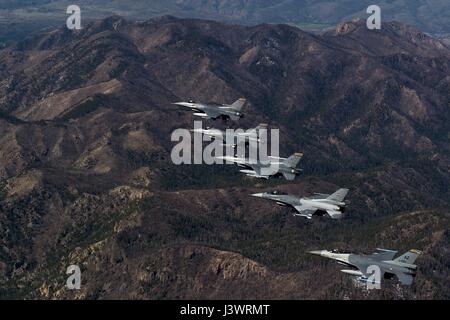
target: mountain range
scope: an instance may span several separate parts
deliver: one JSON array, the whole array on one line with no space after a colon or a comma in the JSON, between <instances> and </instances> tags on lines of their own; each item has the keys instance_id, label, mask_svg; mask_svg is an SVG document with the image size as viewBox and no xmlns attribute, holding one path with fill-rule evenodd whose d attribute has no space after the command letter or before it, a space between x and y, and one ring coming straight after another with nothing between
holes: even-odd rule
<instances>
[{"instance_id":1,"label":"mountain range","mask_svg":"<svg viewBox=\"0 0 450 320\"><path fill-rule=\"evenodd\" d=\"M369 16L366 12L367 8L374 3L369 0L342 0L338 1L322 0L219 0L156 0L149 1L141 0L128 1L112 0L93 0L85 1L81 0L76 3L80 6L83 23L95 19L104 18L111 15L119 15L133 19L147 20L152 17L171 14L183 18L195 18L210 19L231 23L251 25L263 23L284 23L298 26L303 29L318 30L331 29L338 23L358 18L365 19ZM20 39L27 34L44 29L64 25L67 17L66 8L74 3L64 0L0 0L0 43ZM376 3L382 9L382 21L398 21L415 26L424 31L448 39L450 32L450 7L447 0L381 0Z\"/></svg>"},{"instance_id":2,"label":"mountain range","mask_svg":"<svg viewBox=\"0 0 450 320\"><path fill-rule=\"evenodd\" d=\"M203 298L322 299L448 299L450 295L450 188L450 47L412 27L396 22L386 23L381 30L368 30L363 20L344 22L324 33L314 34L286 25L240 26L205 20L186 19L164 16L137 23L114 15L91 23L78 32L61 28L34 35L0 50L0 298L74 299L199 299ZM262 122L280 130L282 155L303 151L302 176L290 184L282 180L260 181L243 177L234 166L173 165L170 159L172 130L193 127L193 114L176 108L171 102L191 100L230 103L241 97L247 98L246 116L237 126L248 129ZM379 247L404 251L415 248L425 252L417 262L420 268L413 287L403 287L391 280L383 290L367 291L358 287L332 263L309 256L309 250L340 248L366 254ZM337 222L322 216L309 221L293 217L290 210L253 198L249 194L277 189L299 195L330 192L348 186L350 205L343 220ZM66 268L73 264L81 266L83 286L78 292L65 290ZM219 122L203 124L223 128L228 125Z\"/></svg>"}]
</instances>

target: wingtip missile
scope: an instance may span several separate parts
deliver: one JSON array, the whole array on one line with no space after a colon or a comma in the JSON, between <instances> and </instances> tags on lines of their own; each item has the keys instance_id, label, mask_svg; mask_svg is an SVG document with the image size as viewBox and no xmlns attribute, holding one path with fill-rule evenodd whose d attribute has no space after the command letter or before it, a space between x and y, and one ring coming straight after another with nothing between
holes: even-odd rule
<instances>
[{"instance_id":1,"label":"wingtip missile","mask_svg":"<svg viewBox=\"0 0 450 320\"><path fill-rule=\"evenodd\" d=\"M192 103L184 102L176 102L171 104L174 104L172 105L184 106L188 106L192 105Z\"/></svg>"},{"instance_id":2,"label":"wingtip missile","mask_svg":"<svg viewBox=\"0 0 450 320\"><path fill-rule=\"evenodd\" d=\"M340 271L343 272L343 273L355 276L360 276L360 277L364 275L361 271L357 270L351 270L345 269Z\"/></svg>"},{"instance_id":3,"label":"wingtip missile","mask_svg":"<svg viewBox=\"0 0 450 320\"><path fill-rule=\"evenodd\" d=\"M387 252L391 252L396 253L399 251L388 249L380 248L376 248L377 251Z\"/></svg>"},{"instance_id":4,"label":"wingtip missile","mask_svg":"<svg viewBox=\"0 0 450 320\"><path fill-rule=\"evenodd\" d=\"M309 251L310 254L322 256L324 252L324 250L317 250L313 251Z\"/></svg>"},{"instance_id":5,"label":"wingtip missile","mask_svg":"<svg viewBox=\"0 0 450 320\"><path fill-rule=\"evenodd\" d=\"M256 194L252 194L251 196L261 198L264 196L264 193L254 193Z\"/></svg>"}]
</instances>

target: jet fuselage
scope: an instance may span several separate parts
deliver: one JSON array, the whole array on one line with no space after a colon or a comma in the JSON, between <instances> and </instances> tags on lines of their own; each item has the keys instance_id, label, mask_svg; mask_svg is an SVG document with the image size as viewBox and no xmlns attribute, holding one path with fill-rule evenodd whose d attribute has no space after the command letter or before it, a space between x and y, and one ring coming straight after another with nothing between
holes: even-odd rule
<instances>
[{"instance_id":1,"label":"jet fuselage","mask_svg":"<svg viewBox=\"0 0 450 320\"><path fill-rule=\"evenodd\" d=\"M345 207L345 203L340 203L339 202L340 206L324 199L315 199L301 198L300 200L300 204L305 205L307 205L316 208L317 210L321 210L328 211L326 210L340 211L341 207Z\"/></svg>"},{"instance_id":2,"label":"jet fuselage","mask_svg":"<svg viewBox=\"0 0 450 320\"><path fill-rule=\"evenodd\" d=\"M184 102L178 102L173 104L188 108L198 112L194 113L193 115L204 118L215 119L221 117L229 117L232 119L237 119L243 117L242 113L234 108L230 105L212 105L200 103Z\"/></svg>"},{"instance_id":3,"label":"jet fuselage","mask_svg":"<svg viewBox=\"0 0 450 320\"><path fill-rule=\"evenodd\" d=\"M415 277L417 272L417 267L416 265L390 260L382 260L375 258L377 256L369 255L361 255L345 253L337 253L325 250L318 251L311 251L310 253L335 260L341 264L347 265L353 268L353 270L341 270L342 272L353 275L359 276L358 281L367 282L367 275L369 272L368 268L371 266L379 266L381 273L385 277L390 278L395 275L400 276L400 280L406 284L411 284L407 279L403 279L403 275L412 279L411 277Z\"/></svg>"},{"instance_id":4,"label":"jet fuselage","mask_svg":"<svg viewBox=\"0 0 450 320\"><path fill-rule=\"evenodd\" d=\"M260 194L260 197L275 201L284 203L292 206L305 205L312 207L318 210L328 211L326 210L340 211L344 206L345 208L345 203L341 202L334 202L324 199L317 199L301 198L296 196L290 195L276 195L268 193Z\"/></svg>"}]
</instances>

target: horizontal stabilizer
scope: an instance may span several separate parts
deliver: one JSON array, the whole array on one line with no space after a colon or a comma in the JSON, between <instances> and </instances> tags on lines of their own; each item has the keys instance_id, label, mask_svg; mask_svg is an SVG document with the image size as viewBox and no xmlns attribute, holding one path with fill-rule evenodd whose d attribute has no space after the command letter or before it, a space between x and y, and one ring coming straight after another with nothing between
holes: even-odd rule
<instances>
[{"instance_id":1,"label":"horizontal stabilizer","mask_svg":"<svg viewBox=\"0 0 450 320\"><path fill-rule=\"evenodd\" d=\"M284 178L289 181L291 181L295 179L296 175L292 173L283 173Z\"/></svg>"},{"instance_id":2,"label":"horizontal stabilizer","mask_svg":"<svg viewBox=\"0 0 450 320\"><path fill-rule=\"evenodd\" d=\"M327 212L332 219L341 219L342 217L342 213L338 211L331 210L327 210Z\"/></svg>"},{"instance_id":3,"label":"horizontal stabilizer","mask_svg":"<svg viewBox=\"0 0 450 320\"><path fill-rule=\"evenodd\" d=\"M409 275L401 272L397 272L396 275L400 282L404 285L410 285L412 284L414 279L412 275Z\"/></svg>"}]
</instances>

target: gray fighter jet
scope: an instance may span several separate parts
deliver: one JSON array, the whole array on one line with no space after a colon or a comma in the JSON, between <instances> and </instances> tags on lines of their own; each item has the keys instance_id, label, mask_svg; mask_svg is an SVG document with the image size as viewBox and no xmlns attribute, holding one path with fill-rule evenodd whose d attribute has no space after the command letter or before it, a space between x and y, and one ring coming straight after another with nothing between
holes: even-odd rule
<instances>
[{"instance_id":1,"label":"gray fighter jet","mask_svg":"<svg viewBox=\"0 0 450 320\"><path fill-rule=\"evenodd\" d=\"M274 201L278 204L284 206L291 206L299 213L293 215L296 216L304 217L311 220L314 214L326 212L332 219L341 219L343 210L345 208L346 204L344 200L349 191L348 189L340 189L331 195L323 194L317 194L312 197L303 198L276 191L269 193L261 193L253 194L252 196L266 199Z\"/></svg>"},{"instance_id":2,"label":"gray fighter jet","mask_svg":"<svg viewBox=\"0 0 450 320\"><path fill-rule=\"evenodd\" d=\"M345 253L337 250L329 251L325 250L317 251L312 251L309 253L336 260L340 264L351 267L351 269L340 270L344 273L356 276L358 281L364 283L375 283L369 278L373 273L369 267L378 266L381 272L380 278L390 279L396 276L403 285L411 285L416 274L417 266L413 264L421 252L417 250L411 250L408 252L395 259L394 258L397 253L397 251L382 249L377 249L376 252L370 255L357 255L349 253Z\"/></svg>"},{"instance_id":3,"label":"gray fighter jet","mask_svg":"<svg viewBox=\"0 0 450 320\"><path fill-rule=\"evenodd\" d=\"M264 161L248 159L244 157L235 157L225 156L216 158L219 159L234 163L245 169L239 171L248 176L263 179L268 179L271 177L283 176L287 180L292 181L300 174L301 170L296 167L303 156L303 153L296 153L288 158L268 157L268 161Z\"/></svg>"},{"instance_id":4,"label":"gray fighter jet","mask_svg":"<svg viewBox=\"0 0 450 320\"><path fill-rule=\"evenodd\" d=\"M236 147L237 143L241 142L244 143L248 143L251 141L258 143L266 140L260 136L260 130L267 130L267 124L260 124L255 128L248 130L244 132L235 131L230 138L228 136L227 131L218 129L212 129L208 128L204 129L197 129L191 130L192 132L202 134L210 137L215 140L220 140L224 142L224 146L228 140L233 140L233 147Z\"/></svg>"},{"instance_id":5,"label":"gray fighter jet","mask_svg":"<svg viewBox=\"0 0 450 320\"><path fill-rule=\"evenodd\" d=\"M205 119L214 119L221 118L225 119L229 118L234 121L237 121L244 116L241 112L242 108L246 104L246 99L242 98L230 105L226 104L208 104L189 102L181 102L173 103L176 105L189 108L195 111L194 115L201 117Z\"/></svg>"}]
</instances>

